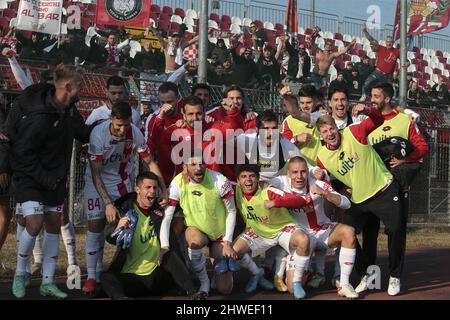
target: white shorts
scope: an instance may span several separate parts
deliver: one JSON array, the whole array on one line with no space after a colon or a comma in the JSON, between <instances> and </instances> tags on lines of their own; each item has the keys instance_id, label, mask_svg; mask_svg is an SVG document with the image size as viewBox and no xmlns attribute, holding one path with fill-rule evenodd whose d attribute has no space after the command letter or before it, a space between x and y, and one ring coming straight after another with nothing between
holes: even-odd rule
<instances>
[{"instance_id":1,"label":"white shorts","mask_svg":"<svg viewBox=\"0 0 450 320\"><path fill-rule=\"evenodd\" d=\"M322 229L318 230L307 229L307 233L309 237L311 242L313 242L314 243L310 245L310 248L315 249L324 249L328 248L328 243L329 237L331 233L334 229L337 224L338 223L329 223L331 224L327 224L321 225Z\"/></svg>"},{"instance_id":2,"label":"white shorts","mask_svg":"<svg viewBox=\"0 0 450 320\"><path fill-rule=\"evenodd\" d=\"M101 219L105 219L105 206L101 198L96 189L93 185L89 184L90 185L85 185L84 191L83 206L88 221ZM122 196L119 192L116 187L114 188L109 188L106 186L108 194L112 201L114 201ZM131 192L131 188L127 188L128 192Z\"/></svg>"},{"instance_id":3,"label":"white shorts","mask_svg":"<svg viewBox=\"0 0 450 320\"><path fill-rule=\"evenodd\" d=\"M64 204L62 204L58 206L52 206L44 205L43 203L35 201L27 201L23 203L17 203L16 205L16 209L15 211L16 215L21 215L24 217L31 216L29 215L43 214L47 212L52 212L63 213L64 209Z\"/></svg>"},{"instance_id":4,"label":"white shorts","mask_svg":"<svg viewBox=\"0 0 450 320\"><path fill-rule=\"evenodd\" d=\"M255 257L265 252L269 249L277 245L281 246L285 250L291 253L289 246L290 239L293 233L297 230L302 230L299 226L293 225L288 225L282 229L280 233L276 237L272 238L266 238L259 236L250 229L241 234L240 238L245 241L252 251L251 256Z\"/></svg>"}]
</instances>

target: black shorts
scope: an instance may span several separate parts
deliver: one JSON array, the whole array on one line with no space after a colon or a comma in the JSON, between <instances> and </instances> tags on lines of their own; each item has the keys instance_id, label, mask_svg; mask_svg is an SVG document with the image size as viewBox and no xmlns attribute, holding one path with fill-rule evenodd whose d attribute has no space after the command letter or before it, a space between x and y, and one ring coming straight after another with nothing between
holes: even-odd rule
<instances>
[{"instance_id":1,"label":"black shorts","mask_svg":"<svg viewBox=\"0 0 450 320\"><path fill-rule=\"evenodd\" d=\"M363 202L358 204L353 203L350 209L345 214L343 223L351 226L355 228L356 233L360 233L368 218L370 213L379 218L385 224L385 233L393 232L403 227L402 224L402 209L398 183L394 180L388 188L382 192Z\"/></svg>"}]
</instances>

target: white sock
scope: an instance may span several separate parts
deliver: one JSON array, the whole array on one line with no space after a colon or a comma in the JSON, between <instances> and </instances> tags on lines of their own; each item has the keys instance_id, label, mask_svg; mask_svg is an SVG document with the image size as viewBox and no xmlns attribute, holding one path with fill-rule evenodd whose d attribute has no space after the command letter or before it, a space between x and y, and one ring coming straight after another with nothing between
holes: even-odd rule
<instances>
[{"instance_id":1,"label":"white sock","mask_svg":"<svg viewBox=\"0 0 450 320\"><path fill-rule=\"evenodd\" d=\"M209 293L210 287L210 282L206 269L206 260L204 255L202 251L202 249L194 249L188 248L188 254L191 261L192 268L194 272L196 272L197 276L200 281L200 289L198 290L203 291Z\"/></svg>"},{"instance_id":2,"label":"white sock","mask_svg":"<svg viewBox=\"0 0 450 320\"><path fill-rule=\"evenodd\" d=\"M356 249L352 249L341 247L339 257L339 262L341 270L340 277L340 284L341 286L350 284L349 283L349 278L352 271L355 259L356 253Z\"/></svg>"},{"instance_id":3,"label":"white sock","mask_svg":"<svg viewBox=\"0 0 450 320\"><path fill-rule=\"evenodd\" d=\"M302 278L305 268L309 262L310 259L309 256L299 256L295 251L293 257L294 257L295 269L293 278L293 282L300 282Z\"/></svg>"},{"instance_id":4,"label":"white sock","mask_svg":"<svg viewBox=\"0 0 450 320\"><path fill-rule=\"evenodd\" d=\"M238 262L240 265L242 267L250 271L251 274L254 275L258 274L260 270L256 263L253 261L249 254L246 253Z\"/></svg>"},{"instance_id":5,"label":"white sock","mask_svg":"<svg viewBox=\"0 0 450 320\"><path fill-rule=\"evenodd\" d=\"M70 265L75 265L77 264L76 253L76 246L75 231L72 223L70 222L64 226L61 227L61 234L64 244L67 255L68 263Z\"/></svg>"},{"instance_id":6,"label":"white sock","mask_svg":"<svg viewBox=\"0 0 450 320\"><path fill-rule=\"evenodd\" d=\"M339 257L337 260L336 258L334 269L334 273L333 277L339 277L341 272L340 270L341 270L339 262ZM338 247L335 251L335 255L339 255L340 251L340 247Z\"/></svg>"},{"instance_id":7,"label":"white sock","mask_svg":"<svg viewBox=\"0 0 450 320\"><path fill-rule=\"evenodd\" d=\"M16 238L17 252L19 249L20 238L22 233L25 229L25 227L20 225L21 224L17 223L16 232ZM30 263L28 262L26 266L26 271L27 273L31 273Z\"/></svg>"},{"instance_id":8,"label":"white sock","mask_svg":"<svg viewBox=\"0 0 450 320\"><path fill-rule=\"evenodd\" d=\"M27 270L27 264L29 270L29 259L33 249L35 242L36 237L31 236L27 231L25 227L20 235L20 239L18 245L18 250L17 263L16 274L23 275Z\"/></svg>"},{"instance_id":9,"label":"white sock","mask_svg":"<svg viewBox=\"0 0 450 320\"><path fill-rule=\"evenodd\" d=\"M103 271L103 265L104 247L105 241L104 232L102 232L101 235L102 236L98 238L98 250L96 268L96 282L100 283L101 281L101 275Z\"/></svg>"},{"instance_id":10,"label":"white sock","mask_svg":"<svg viewBox=\"0 0 450 320\"><path fill-rule=\"evenodd\" d=\"M325 263L327 251L325 250L318 250L320 251L315 251L315 264L316 268L315 269L316 273L318 273L322 275L325 275Z\"/></svg>"},{"instance_id":11,"label":"white sock","mask_svg":"<svg viewBox=\"0 0 450 320\"><path fill-rule=\"evenodd\" d=\"M287 253L283 250L284 251L279 251L275 257L275 266L274 275L278 276L280 278L284 278L284 272L286 268L286 259Z\"/></svg>"},{"instance_id":12,"label":"white sock","mask_svg":"<svg viewBox=\"0 0 450 320\"><path fill-rule=\"evenodd\" d=\"M96 265L97 265L99 246L98 248L99 242L99 237L103 237L103 233L96 233L88 231L87 234L85 246L86 256L86 263L88 274L88 279L95 279L96 277Z\"/></svg>"},{"instance_id":13,"label":"white sock","mask_svg":"<svg viewBox=\"0 0 450 320\"><path fill-rule=\"evenodd\" d=\"M44 232L42 229L36 237L35 244L33 249L33 253L34 263L37 263L42 264L43 260L42 246L43 244L43 236Z\"/></svg>"},{"instance_id":14,"label":"white sock","mask_svg":"<svg viewBox=\"0 0 450 320\"><path fill-rule=\"evenodd\" d=\"M43 257L42 274L43 272L42 284L52 283L55 280L53 280L56 268L56 264L59 252L59 234L53 234L45 232L44 237L42 249L43 253Z\"/></svg>"}]
</instances>

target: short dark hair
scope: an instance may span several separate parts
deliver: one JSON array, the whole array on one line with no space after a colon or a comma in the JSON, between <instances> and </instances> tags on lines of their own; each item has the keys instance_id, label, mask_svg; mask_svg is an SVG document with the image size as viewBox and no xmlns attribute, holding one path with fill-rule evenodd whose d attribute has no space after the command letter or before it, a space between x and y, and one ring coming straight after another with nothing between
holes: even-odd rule
<instances>
[{"instance_id":1,"label":"short dark hair","mask_svg":"<svg viewBox=\"0 0 450 320\"><path fill-rule=\"evenodd\" d=\"M254 164L240 164L235 167L235 175L237 179L241 173L246 171L249 172L255 173L259 180L260 174L260 169L258 165Z\"/></svg>"},{"instance_id":2,"label":"short dark hair","mask_svg":"<svg viewBox=\"0 0 450 320\"><path fill-rule=\"evenodd\" d=\"M192 95L187 97L184 100L183 112L187 111L185 109L186 105L196 106L199 105L203 108L203 101L199 98L195 96Z\"/></svg>"},{"instance_id":3,"label":"short dark hair","mask_svg":"<svg viewBox=\"0 0 450 320\"><path fill-rule=\"evenodd\" d=\"M159 177L154 173L150 171L146 171L146 172L140 172L136 178L136 186L140 186L146 178L147 179L153 180L157 181L159 187Z\"/></svg>"},{"instance_id":4,"label":"short dark hair","mask_svg":"<svg viewBox=\"0 0 450 320\"><path fill-rule=\"evenodd\" d=\"M328 92L328 100L331 100L333 95L337 92L339 92L344 93L347 99L349 98L349 94L348 90L345 85L340 84L342 85L338 85L331 87L329 91Z\"/></svg>"},{"instance_id":5,"label":"short dark hair","mask_svg":"<svg viewBox=\"0 0 450 320\"><path fill-rule=\"evenodd\" d=\"M161 84L158 89L158 93L166 93L170 91L173 91L178 97L179 90L178 86L175 83L171 82L165 82Z\"/></svg>"},{"instance_id":6,"label":"short dark hair","mask_svg":"<svg viewBox=\"0 0 450 320\"><path fill-rule=\"evenodd\" d=\"M306 97L317 98L317 92L316 88L312 85L305 85L301 87L298 94L299 97Z\"/></svg>"},{"instance_id":7,"label":"short dark hair","mask_svg":"<svg viewBox=\"0 0 450 320\"><path fill-rule=\"evenodd\" d=\"M126 102L119 101L112 106L111 111L111 117L114 117L121 120L126 120L130 118L131 118L132 114L131 106Z\"/></svg>"},{"instance_id":8,"label":"short dark hair","mask_svg":"<svg viewBox=\"0 0 450 320\"><path fill-rule=\"evenodd\" d=\"M256 122L257 128L260 128L262 125L263 121L276 122L278 125L278 118L276 114L276 113L271 110L266 110L257 115Z\"/></svg>"},{"instance_id":9,"label":"short dark hair","mask_svg":"<svg viewBox=\"0 0 450 320\"><path fill-rule=\"evenodd\" d=\"M109 89L109 87L113 85L114 86L125 86L125 82L123 78L118 76L110 76L112 77L108 78L106 88Z\"/></svg>"},{"instance_id":10,"label":"short dark hair","mask_svg":"<svg viewBox=\"0 0 450 320\"><path fill-rule=\"evenodd\" d=\"M308 163L307 162L303 157L299 156L295 156L291 158L288 161L288 166L290 163L294 163L298 162L305 163L308 167Z\"/></svg>"},{"instance_id":11,"label":"short dark hair","mask_svg":"<svg viewBox=\"0 0 450 320\"><path fill-rule=\"evenodd\" d=\"M394 95L394 90L392 85L386 82L379 82L372 86L372 89L380 89L383 91L383 95L386 96L390 97L392 99Z\"/></svg>"},{"instance_id":12,"label":"short dark hair","mask_svg":"<svg viewBox=\"0 0 450 320\"><path fill-rule=\"evenodd\" d=\"M239 91L241 94L243 99L245 98L245 94L243 90L240 86L236 85L232 85L228 87L227 87L223 93L223 98L226 98L228 96L229 92L234 91Z\"/></svg>"},{"instance_id":13,"label":"short dark hair","mask_svg":"<svg viewBox=\"0 0 450 320\"><path fill-rule=\"evenodd\" d=\"M204 89L208 91L208 93L211 93L211 87L209 85L202 83L198 83L193 86L191 91L191 95L194 95L197 89Z\"/></svg>"}]
</instances>

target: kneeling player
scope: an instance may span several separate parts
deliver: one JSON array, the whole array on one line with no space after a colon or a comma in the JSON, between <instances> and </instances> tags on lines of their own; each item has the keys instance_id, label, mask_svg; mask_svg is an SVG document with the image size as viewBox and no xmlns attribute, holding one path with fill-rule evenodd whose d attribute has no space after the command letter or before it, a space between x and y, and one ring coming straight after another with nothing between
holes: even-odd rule
<instances>
[{"instance_id":1,"label":"kneeling player","mask_svg":"<svg viewBox=\"0 0 450 320\"><path fill-rule=\"evenodd\" d=\"M300 226L310 234L311 248L318 248L322 249L340 246L339 263L341 269L339 295L349 298L358 298L358 295L349 282L349 277L352 271L355 259L355 246L356 238L354 228L343 224L336 224L331 222L324 212L324 199L329 201L338 207L344 209L350 208L350 202L348 198L334 191L330 185L325 181L319 181L309 175L307 162L302 157L294 157L289 160L287 172L287 176L281 176L273 179L269 182L285 191L306 197L308 203L303 209L290 209L291 214L294 216ZM292 272L287 272L287 281L291 292ZM316 271L324 278L324 264L321 269Z\"/></svg>"},{"instance_id":2,"label":"kneeling player","mask_svg":"<svg viewBox=\"0 0 450 320\"><path fill-rule=\"evenodd\" d=\"M236 198L237 206L246 224L246 230L237 240L234 245L234 249L240 257L249 252L255 257L278 245L294 256L295 268L293 283L295 299L303 299L306 295L301 284L301 279L305 267L309 261L309 242L307 234L295 225L297 223L286 208L300 208L307 205L305 198L295 195L288 194L278 189L272 187L260 188L259 183L259 167L255 165L238 165L236 173L238 184L236 191ZM247 267L254 275L257 271L251 263L247 265L244 257L240 262L243 267ZM256 287L256 283L252 283L253 277L248 285Z\"/></svg>"},{"instance_id":3,"label":"kneeling player","mask_svg":"<svg viewBox=\"0 0 450 320\"><path fill-rule=\"evenodd\" d=\"M176 249L164 255L164 259L160 259L160 248L159 233L163 216L163 212L158 202L159 187L158 178L153 172L145 172L138 175L136 182L135 192L126 195L116 200L114 204L120 213L117 220L107 226L105 230L107 241L117 246L117 251L109 269L101 278L102 286L107 295L113 299L125 299L139 296L164 294L176 284L188 295L192 295L196 292L189 272L179 253ZM173 234L169 241L176 241Z\"/></svg>"},{"instance_id":4,"label":"kneeling player","mask_svg":"<svg viewBox=\"0 0 450 320\"><path fill-rule=\"evenodd\" d=\"M210 289L210 281L206 269L206 260L202 250L205 246L210 246L210 256L216 260L216 289L223 294L230 294L232 289L232 275L229 271L236 271L234 259L238 258L232 247L232 240L236 217L236 209L233 189L230 182L220 173L207 169L203 163L201 150L195 150L184 158L183 171L174 178L169 187L169 204L165 211L165 214L161 229L161 249L167 252L170 248L168 238L171 221L178 203L181 207L187 228L185 232L185 236L188 247L188 254L191 261L192 268L200 281L200 288L198 292L199 299L206 299Z\"/></svg>"}]
</instances>

